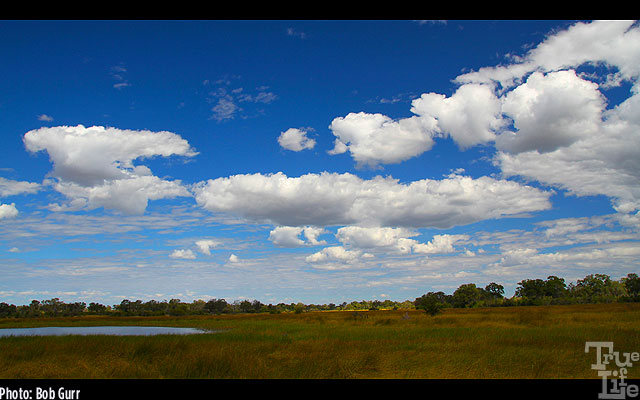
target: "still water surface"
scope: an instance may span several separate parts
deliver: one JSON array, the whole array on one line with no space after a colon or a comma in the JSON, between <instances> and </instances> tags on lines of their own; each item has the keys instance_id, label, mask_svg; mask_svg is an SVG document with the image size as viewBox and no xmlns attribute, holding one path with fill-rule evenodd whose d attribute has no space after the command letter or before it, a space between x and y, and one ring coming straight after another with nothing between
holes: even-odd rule
<instances>
[{"instance_id":1,"label":"still water surface","mask_svg":"<svg viewBox=\"0 0 640 400\"><path fill-rule=\"evenodd\" d=\"M18 328L0 329L0 337L7 336L49 336L72 335L140 335L193 334L212 333L209 331L193 328L164 327L142 326L92 326L88 327L49 327L27 328Z\"/></svg>"}]
</instances>

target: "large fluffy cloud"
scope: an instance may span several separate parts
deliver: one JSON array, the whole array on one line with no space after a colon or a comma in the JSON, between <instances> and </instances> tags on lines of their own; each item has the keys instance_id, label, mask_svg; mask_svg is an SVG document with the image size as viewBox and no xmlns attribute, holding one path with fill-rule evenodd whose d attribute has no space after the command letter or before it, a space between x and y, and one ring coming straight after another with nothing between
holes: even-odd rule
<instances>
[{"instance_id":1,"label":"large fluffy cloud","mask_svg":"<svg viewBox=\"0 0 640 400\"><path fill-rule=\"evenodd\" d=\"M50 175L55 178L54 188L69 198L69 204L61 206L53 205L54 209L72 209L104 207L127 213L143 213L149 200L180 196L189 196L189 192L177 181L169 181L153 176L149 168L144 165L134 165L135 161L157 156L168 157L174 155L191 157L197 154L184 139L174 133L164 131L160 132L124 130L97 126L88 127L78 126L45 127L27 132L23 138L26 149L31 152L46 151L53 165Z\"/></svg>"},{"instance_id":2,"label":"large fluffy cloud","mask_svg":"<svg viewBox=\"0 0 640 400\"><path fill-rule=\"evenodd\" d=\"M159 132L126 130L96 126L86 128L82 125L73 126L46 127L27 132L23 139L26 149L31 152L46 151L53 164L53 175L62 179L84 185L101 183L105 180L127 178L127 170L135 169L133 160L160 156L167 157L172 155L193 156L197 154L190 146L188 142L175 133L164 131Z\"/></svg>"},{"instance_id":3,"label":"large fluffy cloud","mask_svg":"<svg viewBox=\"0 0 640 400\"><path fill-rule=\"evenodd\" d=\"M572 68L584 64L606 64L617 68L619 74L613 74L607 78L615 77L617 79L635 79L640 73L640 30L634 21L596 21L588 23L579 22L564 30L552 34L522 57L515 63L493 67L486 67L458 76L455 80L460 83L486 83L497 82L506 88L519 84L522 77L534 71L553 71Z\"/></svg>"},{"instance_id":4,"label":"large fluffy cloud","mask_svg":"<svg viewBox=\"0 0 640 400\"><path fill-rule=\"evenodd\" d=\"M365 166L374 167L380 164L395 164L419 155L430 149L433 144L432 136L435 129L435 120L431 118L423 118L416 116L395 121L388 117L381 114L350 113L346 116L335 118L331 123L330 128L336 137L334 148L329 154L337 154L349 151L358 166Z\"/></svg>"},{"instance_id":5,"label":"large fluffy cloud","mask_svg":"<svg viewBox=\"0 0 640 400\"><path fill-rule=\"evenodd\" d=\"M288 177L281 172L267 175L259 174L237 175L214 179L194 185L193 190L197 203L209 211L231 213L256 221L291 227L345 225L401 227L429 227L446 228L504 216L549 209L549 193L511 181L482 177L477 179L456 175L440 180L425 179L403 184L390 177L376 177L367 181L349 173L340 174L334 173L307 174L297 177Z\"/></svg>"},{"instance_id":6,"label":"large fluffy cloud","mask_svg":"<svg viewBox=\"0 0 640 400\"><path fill-rule=\"evenodd\" d=\"M526 82L507 94L503 100L502 112L509 116L514 122L515 132L506 131L499 135L496 144L499 149L515 153L531 150L536 150L542 153L552 151L560 147L567 146L581 139L589 137L597 133L600 126L601 113L605 106L605 100L595 83L579 78L573 70L544 74L537 72L532 74Z\"/></svg>"},{"instance_id":7,"label":"large fluffy cloud","mask_svg":"<svg viewBox=\"0 0 640 400\"><path fill-rule=\"evenodd\" d=\"M460 148L465 149L478 144L489 142L495 139L495 133L504 123L500 115L501 109L500 101L496 96L492 86L480 84L468 84L462 86L450 97L434 93L423 94L420 98L413 100L411 111L422 118L437 119L436 131L441 134L450 135Z\"/></svg>"},{"instance_id":8,"label":"large fluffy cloud","mask_svg":"<svg viewBox=\"0 0 640 400\"><path fill-rule=\"evenodd\" d=\"M497 151L493 160L505 177L519 176L551 186L563 189L574 195L603 195L611 198L615 210L624 213L639 212L640 208L640 51L640 26L632 21L597 21L589 23L576 23L565 30L552 33L544 41L510 64L484 68L458 76L455 81L461 85L450 97L435 93L426 93L412 102L413 117L397 121L380 114L353 113L333 121L330 127L337 138L332 154L348 151L359 165L398 163L432 149L434 137L449 136L462 149L481 144L493 144ZM626 82L633 87L627 99L609 110L604 90Z\"/></svg>"},{"instance_id":9,"label":"large fluffy cloud","mask_svg":"<svg viewBox=\"0 0 640 400\"><path fill-rule=\"evenodd\" d=\"M510 65L484 68L458 77L457 81L464 84L499 82L505 90L502 112L513 121L514 131L504 130L496 139L497 154L494 160L506 176L521 176L563 189L574 195L603 195L611 198L615 209L623 213L637 212L640 208L640 103L638 80L640 73L640 28L633 21L598 21L590 23L577 23L566 30L552 34L542 43L531 50L518 62ZM606 100L601 91L626 81L633 85L628 98L611 109L606 109ZM584 65L603 67L605 74L576 74L575 69Z\"/></svg>"},{"instance_id":10,"label":"large fluffy cloud","mask_svg":"<svg viewBox=\"0 0 640 400\"><path fill-rule=\"evenodd\" d=\"M492 85L478 84L462 85L451 97L435 93L425 93L419 98L413 100L411 110L414 116L396 121L382 114L350 113L346 116L337 118L332 121L330 128L336 137L334 147L329 153L333 155L343 153L348 151L359 166L375 167L381 164L395 164L420 155L433 147L435 137L450 136L462 150L472 146L493 141L497 131L506 123L501 114L501 102L495 94Z\"/></svg>"},{"instance_id":11,"label":"large fluffy cloud","mask_svg":"<svg viewBox=\"0 0 640 400\"><path fill-rule=\"evenodd\" d=\"M553 34L514 63L495 67L487 67L458 76L455 81L461 85L451 97L435 93L426 93L412 102L413 117L396 120L382 114L352 113L335 119L329 126L336 138L334 147L330 154L349 152L358 165L374 166L401 162L431 149L434 143L432 138L441 135L449 135L462 150L478 144L490 143L497 139L500 149L518 152L535 149L545 152L570 143L593 132L603 100L595 84L576 77L570 70L582 65L605 65L613 69L607 76L600 78L604 86L616 85L625 80L635 80L640 74L640 29L631 21L598 21L590 23L578 23L565 30ZM503 118L503 112L516 123L517 135L502 130L510 120ZM503 93L521 84L528 77L527 82L500 99L496 94L496 83ZM562 73L547 75L543 73L558 71Z\"/></svg>"},{"instance_id":12,"label":"large fluffy cloud","mask_svg":"<svg viewBox=\"0 0 640 400\"><path fill-rule=\"evenodd\" d=\"M638 116L640 112L640 96L635 86L633 95L613 109L605 110L603 104L596 100L595 89L581 91L577 90L575 94L583 94L572 106L565 107L567 115L558 117L556 122L553 112L538 112L538 118L523 132L518 132L510 139L503 141L498 140L498 147L503 150L496 154L495 161L506 176L519 175L567 190L571 194L580 196L603 195L611 198L614 206L620 212L627 213L640 210L640 122ZM523 133L523 140L517 139ZM574 95L564 94L564 98ZM565 121L564 128L560 121ZM558 140L565 140L564 145Z\"/></svg>"}]
</instances>

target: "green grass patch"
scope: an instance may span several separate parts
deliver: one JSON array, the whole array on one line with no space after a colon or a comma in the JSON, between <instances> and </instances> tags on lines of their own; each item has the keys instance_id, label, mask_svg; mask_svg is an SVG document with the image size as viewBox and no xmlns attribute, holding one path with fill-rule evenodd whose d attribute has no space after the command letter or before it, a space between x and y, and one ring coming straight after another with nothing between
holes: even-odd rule
<instances>
[{"instance_id":1,"label":"green grass patch","mask_svg":"<svg viewBox=\"0 0 640 400\"><path fill-rule=\"evenodd\" d=\"M595 361L595 354L584 353L585 341L612 341L616 350L623 352L640 352L640 304L599 304L591 305L449 309L434 317L419 311L397 311L327 312L176 317L106 317L102 316L0 320L0 328L63 326L135 325L189 327L224 331L216 333L190 335L5 337L0 339L0 378L219 378L262 379L266 378L343 379L374 378L578 378L599 379L590 367ZM629 378L640 378L640 364L628 369Z\"/></svg>"}]
</instances>

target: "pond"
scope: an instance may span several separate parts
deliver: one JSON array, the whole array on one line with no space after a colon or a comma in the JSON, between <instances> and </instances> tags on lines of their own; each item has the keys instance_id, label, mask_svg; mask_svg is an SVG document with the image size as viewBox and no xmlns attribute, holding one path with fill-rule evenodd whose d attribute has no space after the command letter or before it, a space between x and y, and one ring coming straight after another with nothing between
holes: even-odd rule
<instances>
[{"instance_id":1,"label":"pond","mask_svg":"<svg viewBox=\"0 0 640 400\"><path fill-rule=\"evenodd\" d=\"M0 329L0 337L13 336L49 336L72 335L142 335L146 336L151 335L166 335L168 334L177 335L211 333L215 331L192 328L141 326L85 326L83 327L49 327L27 328L10 328Z\"/></svg>"}]
</instances>

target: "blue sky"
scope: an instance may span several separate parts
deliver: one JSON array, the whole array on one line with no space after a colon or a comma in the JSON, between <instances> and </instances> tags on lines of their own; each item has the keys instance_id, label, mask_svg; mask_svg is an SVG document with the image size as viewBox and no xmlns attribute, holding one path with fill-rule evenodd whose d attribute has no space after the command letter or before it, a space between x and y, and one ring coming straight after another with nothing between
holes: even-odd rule
<instances>
[{"instance_id":1,"label":"blue sky","mask_svg":"<svg viewBox=\"0 0 640 400\"><path fill-rule=\"evenodd\" d=\"M257 299L264 303L323 303L370 299L412 300L429 291L453 292L460 284L498 282L512 295L519 280L557 275L573 282L591 273L606 273L616 279L640 270L640 93L640 27L631 21L4 21L0 22L0 135L0 300L17 304L45 298L116 304L123 299Z\"/></svg>"}]
</instances>

